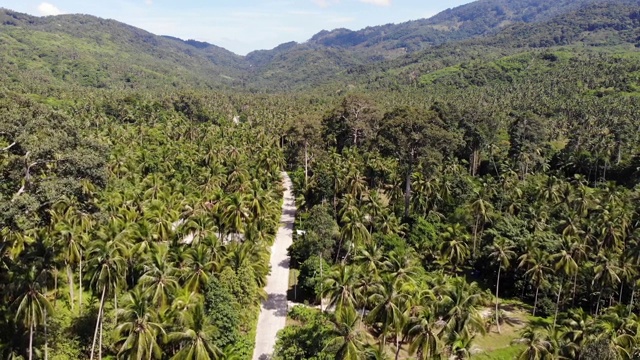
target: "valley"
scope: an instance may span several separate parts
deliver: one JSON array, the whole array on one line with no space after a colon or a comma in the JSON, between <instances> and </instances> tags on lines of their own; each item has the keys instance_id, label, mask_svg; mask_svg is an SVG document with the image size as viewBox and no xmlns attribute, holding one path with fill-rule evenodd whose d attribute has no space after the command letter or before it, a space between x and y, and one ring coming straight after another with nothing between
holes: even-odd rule
<instances>
[{"instance_id":1,"label":"valley","mask_svg":"<svg viewBox=\"0 0 640 360\"><path fill-rule=\"evenodd\" d=\"M357 30L323 30L302 44L293 42L240 56L216 45L155 34L121 23L88 15L31 16L0 8L0 359L272 359L276 360L375 359L632 359L640 357L638 282L640 258L640 13L637 0L479 0L424 19Z\"/></svg>"}]
</instances>

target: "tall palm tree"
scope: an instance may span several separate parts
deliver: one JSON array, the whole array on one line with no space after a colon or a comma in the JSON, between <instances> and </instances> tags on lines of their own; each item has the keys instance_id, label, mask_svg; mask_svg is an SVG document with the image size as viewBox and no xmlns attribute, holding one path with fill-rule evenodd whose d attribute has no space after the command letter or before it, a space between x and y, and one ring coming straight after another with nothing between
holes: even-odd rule
<instances>
[{"instance_id":1,"label":"tall palm tree","mask_svg":"<svg viewBox=\"0 0 640 360\"><path fill-rule=\"evenodd\" d=\"M566 318L561 321L563 337L567 345L565 349L565 354L571 358L579 359L582 351L591 334L597 330L593 320L587 312L580 308L569 310Z\"/></svg>"},{"instance_id":2,"label":"tall palm tree","mask_svg":"<svg viewBox=\"0 0 640 360\"><path fill-rule=\"evenodd\" d=\"M364 271L371 275L378 274L382 266L383 260L382 261L383 255L382 250L376 242L370 242L365 244L361 247L356 250L358 250L354 258L354 262L362 267Z\"/></svg>"},{"instance_id":3,"label":"tall palm tree","mask_svg":"<svg viewBox=\"0 0 640 360\"><path fill-rule=\"evenodd\" d=\"M379 324L381 337L380 342L380 352L383 353L387 337L391 331L395 331L397 335L400 331L400 325L402 321L404 304L407 299L407 295L402 288L402 284L390 275L384 276L381 284L374 289L372 294L369 299L371 303L376 305L371 311L368 316L370 322Z\"/></svg>"},{"instance_id":4,"label":"tall palm tree","mask_svg":"<svg viewBox=\"0 0 640 360\"><path fill-rule=\"evenodd\" d=\"M227 232L238 234L244 231L246 224L248 224L252 215L247 203L246 197L240 193L233 193L224 199L221 205L222 211L222 216Z\"/></svg>"},{"instance_id":5,"label":"tall palm tree","mask_svg":"<svg viewBox=\"0 0 640 360\"><path fill-rule=\"evenodd\" d=\"M409 351L410 356L417 353L417 360L433 359L439 356L441 350L440 333L442 329L438 324L438 318L435 313L435 311L427 306L424 306L417 316L414 317L409 321L406 329L408 338L410 342Z\"/></svg>"},{"instance_id":6,"label":"tall palm tree","mask_svg":"<svg viewBox=\"0 0 640 360\"><path fill-rule=\"evenodd\" d=\"M469 255L469 248L467 243L469 235L464 232L464 230L460 224L456 224L446 228L445 232L442 236L444 241L442 242L440 250L443 257L443 261L451 265L453 271L456 271L467 259Z\"/></svg>"},{"instance_id":7,"label":"tall palm tree","mask_svg":"<svg viewBox=\"0 0 640 360\"><path fill-rule=\"evenodd\" d=\"M190 291L200 292L207 283L209 278L213 271L218 266L216 263L211 257L210 249L204 244L200 244L187 250L184 255L184 273L183 271L184 287Z\"/></svg>"},{"instance_id":8,"label":"tall palm tree","mask_svg":"<svg viewBox=\"0 0 640 360\"><path fill-rule=\"evenodd\" d=\"M78 233L80 230L80 220L77 216L75 208L62 203L57 205L60 209L51 211L52 221L53 235L56 239L56 246L62 249L64 262L66 266L67 278L69 290L69 302L73 311L75 302L74 289L74 281L73 270L81 262L82 244L81 239ZM62 209L63 205L67 207Z\"/></svg>"},{"instance_id":9,"label":"tall palm tree","mask_svg":"<svg viewBox=\"0 0 640 360\"><path fill-rule=\"evenodd\" d=\"M114 292L125 277L126 262L121 254L123 250L117 241L110 241L96 240L90 244L88 265L88 274L92 288L96 294L101 294L98 313L91 350L91 359L94 358L96 343L99 334L100 341L98 358L101 359L102 323L104 316L104 309L107 294Z\"/></svg>"},{"instance_id":10,"label":"tall palm tree","mask_svg":"<svg viewBox=\"0 0 640 360\"><path fill-rule=\"evenodd\" d=\"M608 256L604 252L600 252L597 257L596 264L594 268L594 278L592 282L592 285L598 284L600 288L596 308L596 314L598 314L600 309L600 303L604 292L609 288L615 287L621 280L618 274L619 274L621 269L617 266L617 262L615 259Z\"/></svg>"},{"instance_id":11,"label":"tall palm tree","mask_svg":"<svg viewBox=\"0 0 640 360\"><path fill-rule=\"evenodd\" d=\"M446 345L452 346L456 339L460 334L467 333L471 336L476 333L485 333L484 320L478 308L484 303L483 295L476 283L469 284L465 279L457 277L450 280L444 288L442 301L438 303L439 310L445 323L443 335L446 341Z\"/></svg>"},{"instance_id":12,"label":"tall palm tree","mask_svg":"<svg viewBox=\"0 0 640 360\"><path fill-rule=\"evenodd\" d=\"M25 285L19 295L14 302L15 310L15 321L20 322L29 329L29 343L28 356L29 360L33 360L33 338L36 326L46 322L46 313L53 313L53 308L43 293L43 288L38 279L38 274L35 266L31 266L27 272L24 281Z\"/></svg>"},{"instance_id":13,"label":"tall palm tree","mask_svg":"<svg viewBox=\"0 0 640 360\"><path fill-rule=\"evenodd\" d=\"M157 246L155 253L151 254L149 261L144 267L144 272L139 281L139 285L144 289L145 293L151 297L152 304L160 309L162 309L169 305L172 298L179 286L177 272L168 258L166 246Z\"/></svg>"},{"instance_id":14,"label":"tall palm tree","mask_svg":"<svg viewBox=\"0 0 640 360\"><path fill-rule=\"evenodd\" d=\"M324 283L323 290L321 296L325 297L329 297L330 302L329 306L335 306L336 314L354 307L356 303L355 292L356 273L351 265L340 264L327 274Z\"/></svg>"},{"instance_id":15,"label":"tall palm tree","mask_svg":"<svg viewBox=\"0 0 640 360\"><path fill-rule=\"evenodd\" d=\"M365 349L367 345L367 339L370 335L365 331L360 328L360 320L355 310L351 307L347 307L336 313L332 323L333 327L330 333L332 338L328 342L325 348L335 354L335 359L340 360L361 360L365 359Z\"/></svg>"},{"instance_id":16,"label":"tall palm tree","mask_svg":"<svg viewBox=\"0 0 640 360\"><path fill-rule=\"evenodd\" d=\"M553 347L549 337L548 329L547 328L535 325L530 325L523 330L522 338L526 344L525 348L518 357L518 360L541 360L549 358L553 351Z\"/></svg>"},{"instance_id":17,"label":"tall palm tree","mask_svg":"<svg viewBox=\"0 0 640 360\"><path fill-rule=\"evenodd\" d=\"M486 198L489 187L486 183L482 190L475 190L474 192L477 199L469 205L469 209L474 218L473 233L473 250L472 255L475 259L477 247L477 241L483 230L486 223L490 221L493 211L493 205Z\"/></svg>"},{"instance_id":18,"label":"tall palm tree","mask_svg":"<svg viewBox=\"0 0 640 360\"><path fill-rule=\"evenodd\" d=\"M516 253L513 251L514 245L506 239L499 237L494 240L494 244L490 248L490 257L494 262L498 264L498 271L496 285L496 301L495 306L496 324L498 333L501 333L499 313L499 290L500 278L502 269L507 270L510 266L511 259L515 257Z\"/></svg>"},{"instance_id":19,"label":"tall palm tree","mask_svg":"<svg viewBox=\"0 0 640 360\"><path fill-rule=\"evenodd\" d=\"M157 341L159 337L165 336L165 332L162 324L155 322L157 315L141 289L137 288L131 291L123 309L118 309L120 320L124 321L115 328L116 332L120 338L117 343L122 343L117 358L141 360L151 359L154 357L159 359L162 355L162 351Z\"/></svg>"},{"instance_id":20,"label":"tall palm tree","mask_svg":"<svg viewBox=\"0 0 640 360\"><path fill-rule=\"evenodd\" d=\"M405 282L411 281L416 274L418 269L413 260L412 254L405 250L401 250L394 250L388 253L383 264L384 265L383 272L390 275L398 281Z\"/></svg>"},{"instance_id":21,"label":"tall palm tree","mask_svg":"<svg viewBox=\"0 0 640 360\"><path fill-rule=\"evenodd\" d=\"M205 312L203 304L200 302L189 311L185 311L179 330L173 332L168 335L168 339L169 343L175 344L181 349L170 359L177 360L214 360L222 357L222 353L211 340L213 336L218 330L209 322Z\"/></svg>"},{"instance_id":22,"label":"tall palm tree","mask_svg":"<svg viewBox=\"0 0 640 360\"><path fill-rule=\"evenodd\" d=\"M554 317L553 328L555 329L557 322L558 313L560 304L560 297L562 292L563 286L563 282L566 277L574 276L578 271L578 265L573 256L571 249L572 244L566 239L563 242L563 246L562 250L558 253L551 256L551 261L555 262L555 268L556 272L560 271L562 274L560 285L558 292L556 304L556 308Z\"/></svg>"},{"instance_id":23,"label":"tall palm tree","mask_svg":"<svg viewBox=\"0 0 640 360\"><path fill-rule=\"evenodd\" d=\"M532 248L530 253L520 256L520 263L518 267L523 268L527 268L525 275L533 281L535 288L535 295L533 311L533 316L535 316L537 306L539 291L540 287L545 284L547 276L551 269L548 267L547 262L548 259L541 249L537 248Z\"/></svg>"},{"instance_id":24,"label":"tall palm tree","mask_svg":"<svg viewBox=\"0 0 640 360\"><path fill-rule=\"evenodd\" d=\"M341 236L340 247L344 241L344 243L351 244L358 248L363 244L369 241L371 237L371 235L366 227L363 213L355 206L346 206L343 212L341 220L343 224L340 232ZM338 255L339 257L339 250Z\"/></svg>"}]
</instances>

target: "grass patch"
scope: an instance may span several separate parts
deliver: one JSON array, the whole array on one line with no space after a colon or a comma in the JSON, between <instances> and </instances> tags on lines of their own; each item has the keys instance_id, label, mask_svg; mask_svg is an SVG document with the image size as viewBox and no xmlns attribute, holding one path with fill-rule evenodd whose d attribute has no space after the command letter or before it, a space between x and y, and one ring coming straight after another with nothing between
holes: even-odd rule
<instances>
[{"instance_id":1,"label":"grass patch","mask_svg":"<svg viewBox=\"0 0 640 360\"><path fill-rule=\"evenodd\" d=\"M519 339L521 331L526 325L530 315L526 311L515 303L507 304L503 305L503 309L508 308L512 308L506 313L509 319L508 323L501 325L501 333L497 333L497 328L493 327L485 336L477 336L472 347L480 352L472 356L472 359L514 359L523 349L523 345L512 345L513 341Z\"/></svg>"},{"instance_id":2,"label":"grass patch","mask_svg":"<svg viewBox=\"0 0 640 360\"><path fill-rule=\"evenodd\" d=\"M521 344L516 346L511 346L507 348L504 348L478 354L472 355L470 359L479 360L511 360L516 358L524 348Z\"/></svg>"}]
</instances>

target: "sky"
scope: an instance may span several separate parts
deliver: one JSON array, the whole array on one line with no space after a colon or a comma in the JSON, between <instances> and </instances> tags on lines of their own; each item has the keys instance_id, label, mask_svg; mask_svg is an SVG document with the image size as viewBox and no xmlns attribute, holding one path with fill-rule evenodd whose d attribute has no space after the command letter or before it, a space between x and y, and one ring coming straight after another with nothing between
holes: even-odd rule
<instances>
[{"instance_id":1,"label":"sky","mask_svg":"<svg viewBox=\"0 0 640 360\"><path fill-rule=\"evenodd\" d=\"M0 0L0 7L34 15L43 16L73 13L89 14L104 18L113 19L138 27L158 35L167 35L212 43L242 55L254 50L269 49L289 41L304 42L320 31L341 28L356 30L371 26L396 23L430 17L445 9L471 2L471 0L248 0L43 0Z\"/></svg>"}]
</instances>

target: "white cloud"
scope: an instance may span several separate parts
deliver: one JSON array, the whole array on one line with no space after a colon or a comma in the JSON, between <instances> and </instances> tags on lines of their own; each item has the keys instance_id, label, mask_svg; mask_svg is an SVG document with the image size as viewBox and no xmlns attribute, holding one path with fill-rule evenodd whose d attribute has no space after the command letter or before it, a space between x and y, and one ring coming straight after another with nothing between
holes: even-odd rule
<instances>
[{"instance_id":1,"label":"white cloud","mask_svg":"<svg viewBox=\"0 0 640 360\"><path fill-rule=\"evenodd\" d=\"M360 2L371 4L378 6L390 6L392 2L392 0L360 0Z\"/></svg>"},{"instance_id":2,"label":"white cloud","mask_svg":"<svg viewBox=\"0 0 640 360\"><path fill-rule=\"evenodd\" d=\"M145 0L145 4L147 5L151 5L153 4L153 0Z\"/></svg>"},{"instance_id":3,"label":"white cloud","mask_svg":"<svg viewBox=\"0 0 640 360\"><path fill-rule=\"evenodd\" d=\"M62 14L61 10L60 10L54 5L46 2L42 2L37 8L39 14L45 16L58 15Z\"/></svg>"},{"instance_id":4,"label":"white cloud","mask_svg":"<svg viewBox=\"0 0 640 360\"><path fill-rule=\"evenodd\" d=\"M340 2L340 0L312 0L315 4L321 7L327 7L331 5L336 4Z\"/></svg>"}]
</instances>

